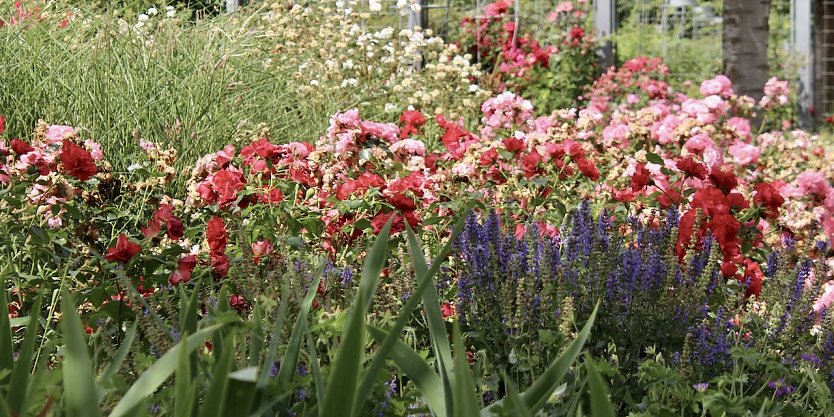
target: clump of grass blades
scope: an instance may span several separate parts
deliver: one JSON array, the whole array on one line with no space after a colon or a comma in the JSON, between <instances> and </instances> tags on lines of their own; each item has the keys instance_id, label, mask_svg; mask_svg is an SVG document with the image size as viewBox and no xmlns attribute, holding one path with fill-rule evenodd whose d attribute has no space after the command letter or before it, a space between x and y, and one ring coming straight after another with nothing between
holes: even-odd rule
<instances>
[{"instance_id":1,"label":"clump of grass blades","mask_svg":"<svg viewBox=\"0 0 834 417\"><path fill-rule=\"evenodd\" d=\"M71 10L47 8L48 17L42 21L6 27L0 31L0 53L4 58L0 71L0 113L8 118L10 135L25 137L39 119L87 128L89 137L102 143L117 171L130 165L139 150L136 144L139 138L173 145L179 151L178 168L182 169L207 152L212 152L230 142L240 130L265 123L273 127L272 134L275 138L312 139L318 136L327 122L327 116L310 108L299 95L286 88L287 75L278 65L266 70L263 61L271 53L262 49L258 30L245 15L237 17L223 16L198 22L170 21L147 35L140 35L127 23L110 14L94 15L76 11L77 18L65 28L59 28L60 21Z\"/></svg>"}]
</instances>

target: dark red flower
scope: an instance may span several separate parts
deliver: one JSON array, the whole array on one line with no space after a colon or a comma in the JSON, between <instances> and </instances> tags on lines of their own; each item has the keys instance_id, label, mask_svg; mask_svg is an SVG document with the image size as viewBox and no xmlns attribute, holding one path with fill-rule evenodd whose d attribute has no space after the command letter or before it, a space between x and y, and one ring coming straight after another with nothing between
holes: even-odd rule
<instances>
[{"instance_id":1,"label":"dark red flower","mask_svg":"<svg viewBox=\"0 0 834 417\"><path fill-rule=\"evenodd\" d=\"M535 175L539 171L538 164L542 161L543 157L537 152L534 150L528 154L523 157L521 161L521 165L526 177L529 178Z\"/></svg>"},{"instance_id":2,"label":"dark red flower","mask_svg":"<svg viewBox=\"0 0 834 417\"><path fill-rule=\"evenodd\" d=\"M19 155L23 155L30 152L35 149L27 143L19 139L16 138L11 140L11 147L14 152Z\"/></svg>"},{"instance_id":3,"label":"dark red flower","mask_svg":"<svg viewBox=\"0 0 834 417\"><path fill-rule=\"evenodd\" d=\"M399 119L399 123L403 125L400 134L400 138L407 138L410 136L415 135L420 133L420 128L427 122L419 111L413 110L408 110L403 112Z\"/></svg>"},{"instance_id":4,"label":"dark red flower","mask_svg":"<svg viewBox=\"0 0 834 417\"><path fill-rule=\"evenodd\" d=\"M275 205L279 203L284 200L284 196L281 190L277 188L268 188L265 193L260 195L260 200L262 203Z\"/></svg>"},{"instance_id":5,"label":"dark red flower","mask_svg":"<svg viewBox=\"0 0 834 417\"><path fill-rule=\"evenodd\" d=\"M636 166L635 171L631 178L631 185L632 191L636 192L641 190L649 184L650 178L650 173L646 167L646 164L641 163Z\"/></svg>"},{"instance_id":6,"label":"dark red flower","mask_svg":"<svg viewBox=\"0 0 834 417\"><path fill-rule=\"evenodd\" d=\"M441 313L444 320L448 318L453 317L456 313L456 311L455 306L450 303L446 302L440 306Z\"/></svg>"},{"instance_id":7,"label":"dark red flower","mask_svg":"<svg viewBox=\"0 0 834 417\"><path fill-rule=\"evenodd\" d=\"M230 295L229 299L229 303L230 307L240 312L244 311L248 309L249 305L245 298L240 295Z\"/></svg>"},{"instance_id":8,"label":"dark red flower","mask_svg":"<svg viewBox=\"0 0 834 417\"><path fill-rule=\"evenodd\" d=\"M411 211L416 210L417 206L412 198L407 197L401 193L397 193L386 199L391 204L397 209L403 211Z\"/></svg>"},{"instance_id":9,"label":"dark red flower","mask_svg":"<svg viewBox=\"0 0 834 417\"><path fill-rule=\"evenodd\" d=\"M495 163L498 158L498 154L496 149L491 148L482 154L480 161L481 166L489 166Z\"/></svg>"},{"instance_id":10,"label":"dark red flower","mask_svg":"<svg viewBox=\"0 0 834 417\"><path fill-rule=\"evenodd\" d=\"M525 146L524 147L524 142L520 139L514 137L510 137L502 140L505 149L510 152L517 153L523 150Z\"/></svg>"},{"instance_id":11,"label":"dark red flower","mask_svg":"<svg viewBox=\"0 0 834 417\"><path fill-rule=\"evenodd\" d=\"M67 139L64 139L60 156L64 170L74 177L82 181L86 181L97 173L97 167L94 160L89 152Z\"/></svg>"},{"instance_id":12,"label":"dark red flower","mask_svg":"<svg viewBox=\"0 0 834 417\"><path fill-rule=\"evenodd\" d=\"M585 33L584 29L578 26L574 26L574 27L570 29L569 36L571 40L575 43L579 42L584 37Z\"/></svg>"},{"instance_id":13,"label":"dark red flower","mask_svg":"<svg viewBox=\"0 0 834 417\"><path fill-rule=\"evenodd\" d=\"M5 116L1 114L0 115L0 134L4 133L6 129L6 123Z\"/></svg>"},{"instance_id":14,"label":"dark red flower","mask_svg":"<svg viewBox=\"0 0 834 417\"><path fill-rule=\"evenodd\" d=\"M763 284L763 273L758 263L745 258L743 262L745 267L745 273L744 280L747 284L746 297L758 297L761 292Z\"/></svg>"},{"instance_id":15,"label":"dark red flower","mask_svg":"<svg viewBox=\"0 0 834 417\"><path fill-rule=\"evenodd\" d=\"M738 182L736 176L732 172L728 171L726 172L719 169L715 169L709 176L713 183L726 194L737 186Z\"/></svg>"},{"instance_id":16,"label":"dark red flower","mask_svg":"<svg viewBox=\"0 0 834 417\"><path fill-rule=\"evenodd\" d=\"M227 244L227 238L225 224L221 217L214 216L207 222L206 236L211 252L224 252Z\"/></svg>"},{"instance_id":17,"label":"dark red flower","mask_svg":"<svg viewBox=\"0 0 834 417\"><path fill-rule=\"evenodd\" d=\"M692 177L703 180L707 177L707 173L706 168L703 164L696 162L693 158L689 157L679 158L676 162L676 167L686 174Z\"/></svg>"},{"instance_id":18,"label":"dark red flower","mask_svg":"<svg viewBox=\"0 0 834 417\"><path fill-rule=\"evenodd\" d=\"M577 164L581 173L585 176L593 181L597 181L600 177L600 174L595 165L590 161L584 158L582 158L577 160Z\"/></svg>"},{"instance_id":19,"label":"dark red flower","mask_svg":"<svg viewBox=\"0 0 834 417\"><path fill-rule=\"evenodd\" d=\"M226 254L222 252L210 252L210 261L213 272L216 278L221 278L225 277L228 273L229 267L229 260Z\"/></svg>"},{"instance_id":20,"label":"dark red flower","mask_svg":"<svg viewBox=\"0 0 834 417\"><path fill-rule=\"evenodd\" d=\"M182 222L177 218L172 216L172 217L168 219L166 223L167 235L171 240L177 241L183 237L184 231L184 227Z\"/></svg>"},{"instance_id":21,"label":"dark red flower","mask_svg":"<svg viewBox=\"0 0 834 417\"><path fill-rule=\"evenodd\" d=\"M773 218L778 217L778 209L784 204L785 200L776 188L771 183L757 183L755 186L756 193L753 198L755 204L766 209L766 216Z\"/></svg>"},{"instance_id":22,"label":"dark red flower","mask_svg":"<svg viewBox=\"0 0 834 417\"><path fill-rule=\"evenodd\" d=\"M404 220L408 222L411 227L416 227L419 221L413 211L402 212L402 215L396 212L379 213L370 221L375 234L379 234L391 216L394 216L391 229L391 234L399 233L405 229L405 225Z\"/></svg>"},{"instance_id":23,"label":"dark red flower","mask_svg":"<svg viewBox=\"0 0 834 417\"><path fill-rule=\"evenodd\" d=\"M115 247L108 248L106 252L105 259L114 262L128 263L134 256L140 252L141 248L139 245L133 242L123 233L119 235L119 236Z\"/></svg>"},{"instance_id":24,"label":"dark red flower","mask_svg":"<svg viewBox=\"0 0 834 417\"><path fill-rule=\"evenodd\" d=\"M169 282L171 285L175 285L181 282L187 282L191 279L194 268L195 269L197 262L197 256L192 254L179 259L177 267L169 276Z\"/></svg>"},{"instance_id":25,"label":"dark red flower","mask_svg":"<svg viewBox=\"0 0 834 417\"><path fill-rule=\"evenodd\" d=\"M566 141L567 147L567 152L570 157L574 160L579 160L585 158L585 151L581 144L576 142L570 141Z\"/></svg>"},{"instance_id":26,"label":"dark red flower","mask_svg":"<svg viewBox=\"0 0 834 417\"><path fill-rule=\"evenodd\" d=\"M237 200L239 191L243 189L246 183L246 179L239 170L226 168L219 171L214 174L212 182L212 187L217 196L217 201L220 206L225 206L230 204Z\"/></svg>"}]
</instances>

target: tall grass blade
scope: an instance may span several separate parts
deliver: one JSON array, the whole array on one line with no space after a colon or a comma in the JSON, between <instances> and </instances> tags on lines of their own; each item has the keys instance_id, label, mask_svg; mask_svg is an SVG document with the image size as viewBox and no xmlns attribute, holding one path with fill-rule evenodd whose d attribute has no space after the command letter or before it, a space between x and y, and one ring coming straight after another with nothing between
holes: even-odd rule
<instances>
[{"instance_id":1,"label":"tall grass blade","mask_svg":"<svg viewBox=\"0 0 834 417\"><path fill-rule=\"evenodd\" d=\"M387 260L388 250L388 244L393 217L391 216L375 240L364 262L358 296L351 309L347 327L344 332L341 343L332 366L332 370L325 389L325 394L320 404L319 413L321 417L340 415L351 417L358 414L358 409L363 403L369 392L363 392L359 382L364 344L365 317L368 311L377 288L381 273ZM367 371L366 376L371 373Z\"/></svg>"},{"instance_id":2,"label":"tall grass blade","mask_svg":"<svg viewBox=\"0 0 834 417\"><path fill-rule=\"evenodd\" d=\"M587 370L590 389L590 398L591 414L596 417L615 417L614 407L608 397L609 390L606 384L602 378L596 365L591 356L586 351L585 356L585 365Z\"/></svg>"},{"instance_id":3,"label":"tall grass blade","mask_svg":"<svg viewBox=\"0 0 834 417\"><path fill-rule=\"evenodd\" d=\"M135 338L137 333L138 322L134 322L133 326L129 329L121 343L113 358L110 359L104 371L99 377L99 381L110 383L120 368L128 354Z\"/></svg>"},{"instance_id":4,"label":"tall grass blade","mask_svg":"<svg viewBox=\"0 0 834 417\"><path fill-rule=\"evenodd\" d=\"M197 386L194 382L192 375L190 356L188 349L181 347L178 352L174 391L175 391L174 404L174 415L181 417L189 417L194 415L194 411ZM185 344L188 338L188 332L182 334L180 345Z\"/></svg>"},{"instance_id":5,"label":"tall grass blade","mask_svg":"<svg viewBox=\"0 0 834 417\"><path fill-rule=\"evenodd\" d=\"M200 330L177 345L167 352L144 372L128 390L110 414L109 417L122 417L127 415L133 408L150 395L164 382L169 378L176 368L181 349L185 349L190 353L203 344L206 339L225 326L228 322L220 322Z\"/></svg>"},{"instance_id":6,"label":"tall grass blade","mask_svg":"<svg viewBox=\"0 0 834 417\"><path fill-rule=\"evenodd\" d=\"M257 385L257 389L264 390L268 382L268 379L271 374L273 364L275 360L277 349L280 342L283 323L287 313L289 297L289 282L285 281L282 290L280 303L277 316L275 320L275 325L270 340L266 357L261 369Z\"/></svg>"},{"instance_id":7,"label":"tall grass blade","mask_svg":"<svg viewBox=\"0 0 834 417\"><path fill-rule=\"evenodd\" d=\"M452 235L440 251L428 272L424 275L422 280L418 282L414 295L406 302L394 324L388 331L387 337L382 341L363 377L358 390L358 398L354 406L353 414L357 416L367 397L368 393L372 392L378 373L383 367L390 354L390 352L402 331L411 318L411 314L420 302L423 294L429 287L434 285L433 277L437 274L441 265L450 252L453 243L462 229L464 222L460 219L453 230ZM447 392L451 393L451 389L447 387Z\"/></svg>"},{"instance_id":8,"label":"tall grass blade","mask_svg":"<svg viewBox=\"0 0 834 417\"><path fill-rule=\"evenodd\" d=\"M27 326L22 346L19 351L19 356L11 376L7 398L9 406L13 413L19 415L23 415L26 409L27 399L31 397L26 394L29 387L29 376L31 375L35 344L38 338L39 324L39 317L42 301L42 295L39 295L30 310L29 322ZM0 316L6 313L0 310Z\"/></svg>"},{"instance_id":9,"label":"tall grass blade","mask_svg":"<svg viewBox=\"0 0 834 417\"><path fill-rule=\"evenodd\" d=\"M0 314L0 371L5 370L11 371L14 365L13 352L13 342L8 314ZM8 304L6 285L6 273L7 269L5 269L0 277L0 305L5 309ZM3 383L5 378L0 377L0 383Z\"/></svg>"},{"instance_id":10,"label":"tall grass blade","mask_svg":"<svg viewBox=\"0 0 834 417\"><path fill-rule=\"evenodd\" d=\"M279 384L288 384L295 372L302 343L302 337L304 333L304 328L308 320L308 315L324 271L324 264L323 261L308 289L302 304L292 333L289 340L277 377Z\"/></svg>"},{"instance_id":11,"label":"tall grass blade","mask_svg":"<svg viewBox=\"0 0 834 417\"><path fill-rule=\"evenodd\" d=\"M229 378L234 362L234 339L231 335L223 339L224 344L222 353L213 367L211 382L201 405L200 414L201 417L221 417L226 401L226 395L228 391ZM248 410L241 409L240 412L248 414Z\"/></svg>"},{"instance_id":12,"label":"tall grass blade","mask_svg":"<svg viewBox=\"0 0 834 417\"><path fill-rule=\"evenodd\" d=\"M535 380L527 390L520 396L532 413L536 413L544 407L548 399L556 388L560 385L560 382L568 372L572 364L580 354L593 326L600 304L598 301L587 322L574 340L568 346L565 350L542 374L539 378ZM485 408L481 413L482 416L490 416L493 410L503 407L503 400L500 400Z\"/></svg>"},{"instance_id":13,"label":"tall grass blade","mask_svg":"<svg viewBox=\"0 0 834 417\"><path fill-rule=\"evenodd\" d=\"M474 381L467 360L466 352L461 334L459 322L455 322L453 332L455 354L454 363L454 379L453 383L454 417L478 417L480 408L478 404L477 394Z\"/></svg>"},{"instance_id":14,"label":"tall grass blade","mask_svg":"<svg viewBox=\"0 0 834 417\"><path fill-rule=\"evenodd\" d=\"M83 326L76 310L74 303L67 290L62 290L61 297L62 320L61 321L62 335L64 342L63 380L64 392L64 406L68 417L96 417L101 416L96 393L94 378Z\"/></svg>"},{"instance_id":15,"label":"tall grass blade","mask_svg":"<svg viewBox=\"0 0 834 417\"><path fill-rule=\"evenodd\" d=\"M390 352L390 357L415 385L436 417L445 417L449 415L446 411L452 408L450 402L451 396L444 396L444 390L445 386L438 375L420 355L400 340L396 340ZM387 337L388 333L376 327L368 326L369 332L377 343L381 343Z\"/></svg>"}]
</instances>

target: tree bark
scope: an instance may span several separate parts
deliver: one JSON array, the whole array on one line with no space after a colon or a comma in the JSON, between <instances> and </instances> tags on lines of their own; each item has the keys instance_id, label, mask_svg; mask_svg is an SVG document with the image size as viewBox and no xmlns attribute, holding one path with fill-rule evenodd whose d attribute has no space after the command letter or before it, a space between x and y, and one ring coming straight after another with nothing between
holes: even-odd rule
<instances>
[{"instance_id":1,"label":"tree bark","mask_svg":"<svg viewBox=\"0 0 834 417\"><path fill-rule=\"evenodd\" d=\"M768 78L768 52L770 0L724 0L723 34L723 59L724 73L733 82L733 86L736 93L750 96L758 100L763 96L763 87Z\"/></svg>"}]
</instances>

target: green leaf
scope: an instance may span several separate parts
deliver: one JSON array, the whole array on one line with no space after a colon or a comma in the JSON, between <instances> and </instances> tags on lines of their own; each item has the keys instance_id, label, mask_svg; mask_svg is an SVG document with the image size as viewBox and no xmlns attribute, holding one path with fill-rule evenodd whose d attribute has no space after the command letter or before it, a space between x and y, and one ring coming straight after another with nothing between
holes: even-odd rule
<instances>
[{"instance_id":1,"label":"green leaf","mask_svg":"<svg viewBox=\"0 0 834 417\"><path fill-rule=\"evenodd\" d=\"M194 351L197 347L202 345L205 340L218 330L224 327L228 323L222 322L202 329L185 339L185 343L180 343L167 352L141 375L137 380L128 390L108 417L124 417L137 405L156 390L173 373L177 363L180 350L184 349L190 352Z\"/></svg>"},{"instance_id":2,"label":"green leaf","mask_svg":"<svg viewBox=\"0 0 834 417\"><path fill-rule=\"evenodd\" d=\"M101 416L96 393L96 387L92 372L92 366L89 356L83 325L68 291L64 289L61 293L61 308L63 316L61 322L62 334L64 345L63 377L64 395L64 404L67 416L72 417L94 417Z\"/></svg>"},{"instance_id":3,"label":"green leaf","mask_svg":"<svg viewBox=\"0 0 834 417\"><path fill-rule=\"evenodd\" d=\"M508 404L512 412L504 414L509 414L515 417L533 417L532 413L521 398L515 385L512 381L511 382L503 371L502 372L503 378L505 382L505 386L507 390L507 398Z\"/></svg>"},{"instance_id":4,"label":"green leaf","mask_svg":"<svg viewBox=\"0 0 834 417\"><path fill-rule=\"evenodd\" d=\"M281 301L275 321L275 325L271 336L265 361L262 365L260 374L258 379L257 388L261 390L265 389L268 382L268 379L271 374L271 370L276 356L277 348L281 339L281 334L284 320L287 313L289 297L289 281L286 280L282 288Z\"/></svg>"},{"instance_id":5,"label":"green leaf","mask_svg":"<svg viewBox=\"0 0 834 417\"><path fill-rule=\"evenodd\" d=\"M0 371L5 370L11 370L14 368L13 349L13 342L10 323L8 316L4 311L0 316ZM7 272L11 267L7 266L0 277L0 305L5 309L8 305L6 283ZM0 384L5 379L0 377Z\"/></svg>"},{"instance_id":6,"label":"green leaf","mask_svg":"<svg viewBox=\"0 0 834 417\"><path fill-rule=\"evenodd\" d=\"M579 355L590 334L600 304L598 301L587 322L574 340L569 344L565 350L530 386L525 392L521 394L522 399L529 409L534 414L543 408L554 391L560 384L560 382L568 372L572 364ZM494 410L502 407L503 400L499 400L482 410L481 416L490 416Z\"/></svg>"},{"instance_id":7,"label":"green leaf","mask_svg":"<svg viewBox=\"0 0 834 417\"><path fill-rule=\"evenodd\" d=\"M383 368L393 346L403 329L411 318L411 314L420 302L423 294L429 287L434 285L433 277L437 274L441 265L451 251L451 246L456 240L463 226L464 215L458 221L453 231L452 235L441 250L433 263L431 268L421 281L418 281L414 295L406 303L388 334L373 357L360 384L359 395L355 404L353 414L358 414L367 397L368 393L372 392L378 372ZM451 392L451 388L447 387L447 392Z\"/></svg>"},{"instance_id":8,"label":"green leaf","mask_svg":"<svg viewBox=\"0 0 834 417\"><path fill-rule=\"evenodd\" d=\"M368 253L364 263L358 295L351 309L350 316L342 338L342 342L337 352L327 384L324 398L320 405L319 414L322 417L341 415L348 417L355 415L354 404L364 402L356 400L359 383L363 350L365 318L378 285L379 279L388 255L388 244L391 226L394 216L390 216ZM360 390L358 395L368 395Z\"/></svg>"},{"instance_id":9,"label":"green leaf","mask_svg":"<svg viewBox=\"0 0 834 417\"><path fill-rule=\"evenodd\" d=\"M302 342L302 337L312 303L315 296L324 271L324 262L321 262L315 277L308 288L307 293L303 301L292 333L279 370L277 377L279 384L289 384L296 369Z\"/></svg>"},{"instance_id":10,"label":"green leaf","mask_svg":"<svg viewBox=\"0 0 834 417\"><path fill-rule=\"evenodd\" d=\"M473 377L469 367L461 334L459 322L455 321L453 333L455 354L454 363L454 382L453 386L454 412L454 417L475 417L479 416L479 408L476 389Z\"/></svg>"},{"instance_id":11,"label":"green leaf","mask_svg":"<svg viewBox=\"0 0 834 417\"><path fill-rule=\"evenodd\" d=\"M248 355L249 359L247 363L251 366L256 366L259 364L261 351L262 351L265 334L263 324L263 308L261 304L257 304L254 309L253 318L254 327L252 331L249 344L250 344Z\"/></svg>"},{"instance_id":12,"label":"green leaf","mask_svg":"<svg viewBox=\"0 0 834 417\"><path fill-rule=\"evenodd\" d=\"M451 396L450 376L452 365L451 349L449 344L446 326L441 314L439 298L435 285L430 285L422 294L422 298L432 345L437 362L438 370L447 398ZM408 226L407 236L414 269L417 277L417 282L427 279L432 279L432 276L428 276L429 272L423 252L413 231ZM443 414L450 415L452 409L445 409Z\"/></svg>"},{"instance_id":13,"label":"green leaf","mask_svg":"<svg viewBox=\"0 0 834 417\"><path fill-rule=\"evenodd\" d=\"M226 403L226 397L229 381L229 375L232 369L234 356L234 338L230 336L223 338L224 344L222 353L217 361L214 365L210 384L201 405L200 412L200 417L221 417ZM239 412L248 414L249 410L240 409Z\"/></svg>"},{"instance_id":14,"label":"green leaf","mask_svg":"<svg viewBox=\"0 0 834 417\"><path fill-rule=\"evenodd\" d=\"M19 351L19 356L12 373L7 396L8 405L12 412L18 415L24 415L26 410L26 399L32 397L27 392L35 347L35 343L38 338L39 318L42 300L42 296L40 294L30 310L30 316L22 345ZM0 315L6 315L4 311L0 311Z\"/></svg>"},{"instance_id":15,"label":"green leaf","mask_svg":"<svg viewBox=\"0 0 834 417\"><path fill-rule=\"evenodd\" d=\"M184 417L188 417L194 415L195 399L196 398L197 384L193 383L194 380L192 375L190 354L187 348L180 347L178 355L174 389L175 393L174 402L174 415ZM179 345L184 345L188 338L188 332L183 332Z\"/></svg>"},{"instance_id":16,"label":"green leaf","mask_svg":"<svg viewBox=\"0 0 834 417\"><path fill-rule=\"evenodd\" d=\"M247 416L252 410L255 403L257 391L255 388L258 374L258 368L253 366L236 371L228 375L227 393L225 395L225 404L223 412L219 415L226 416L241 415L240 413L245 412Z\"/></svg>"},{"instance_id":17,"label":"green leaf","mask_svg":"<svg viewBox=\"0 0 834 417\"><path fill-rule=\"evenodd\" d=\"M99 377L99 381L105 381L110 383L120 368L130 349L137 332L138 322L134 322L133 326L129 329L121 343L113 358L110 359L104 371Z\"/></svg>"},{"instance_id":18,"label":"green leaf","mask_svg":"<svg viewBox=\"0 0 834 417\"><path fill-rule=\"evenodd\" d=\"M609 390L602 378L596 365L590 355L586 352L585 357L585 365L588 372L589 386L590 386L591 414L596 417L615 417L615 412L613 406L608 397Z\"/></svg>"},{"instance_id":19,"label":"green leaf","mask_svg":"<svg viewBox=\"0 0 834 417\"><path fill-rule=\"evenodd\" d=\"M658 155L650 152L646 154L646 158L648 162L659 165L664 166L664 162L662 158Z\"/></svg>"},{"instance_id":20,"label":"green leaf","mask_svg":"<svg viewBox=\"0 0 834 417\"><path fill-rule=\"evenodd\" d=\"M325 384L319 366L316 350L316 343L309 328L309 325L305 326L305 331L307 342L307 349L311 364L310 369L315 386L316 394L316 398L324 398L324 390Z\"/></svg>"},{"instance_id":21,"label":"green leaf","mask_svg":"<svg viewBox=\"0 0 834 417\"><path fill-rule=\"evenodd\" d=\"M430 408L436 416L441 417L447 416L447 409L451 407L451 403L444 394L444 385L440 378L424 359L410 347L400 340L396 340L390 352L390 357L415 385ZM376 341L381 344L388 335L385 331L375 327L369 326L369 332Z\"/></svg>"}]
</instances>

